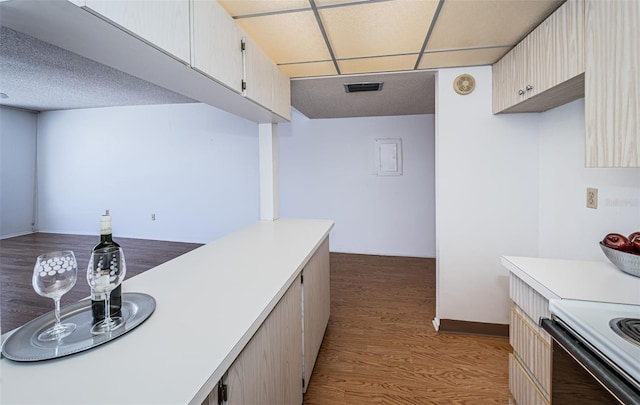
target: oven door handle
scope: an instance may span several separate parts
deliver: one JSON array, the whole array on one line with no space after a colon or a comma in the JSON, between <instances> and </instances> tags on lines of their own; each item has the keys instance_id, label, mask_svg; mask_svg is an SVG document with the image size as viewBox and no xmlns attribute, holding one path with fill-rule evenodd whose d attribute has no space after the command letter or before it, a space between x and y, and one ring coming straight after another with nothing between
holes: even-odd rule
<instances>
[{"instance_id":1,"label":"oven door handle","mask_svg":"<svg viewBox=\"0 0 640 405\"><path fill-rule=\"evenodd\" d=\"M627 384L613 369L613 367L607 365L587 348L585 343L570 334L554 320L543 318L540 321L542 328L550 334L554 340L584 368L591 374L612 394L622 403L626 405L640 405L640 400L638 400L640 394Z\"/></svg>"}]
</instances>

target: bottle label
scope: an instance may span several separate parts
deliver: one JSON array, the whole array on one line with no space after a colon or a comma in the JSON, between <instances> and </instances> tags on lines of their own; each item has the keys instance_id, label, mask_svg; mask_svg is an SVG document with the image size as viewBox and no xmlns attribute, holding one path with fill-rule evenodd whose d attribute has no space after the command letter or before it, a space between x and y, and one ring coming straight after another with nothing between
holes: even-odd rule
<instances>
[{"instance_id":1,"label":"bottle label","mask_svg":"<svg viewBox=\"0 0 640 405\"><path fill-rule=\"evenodd\" d=\"M96 292L92 291L91 294L91 300L94 301L105 301L106 297L106 294L102 292Z\"/></svg>"},{"instance_id":2,"label":"bottle label","mask_svg":"<svg viewBox=\"0 0 640 405\"><path fill-rule=\"evenodd\" d=\"M103 235L107 235L112 234L112 230L111 217L110 215L102 215L100 221L100 234Z\"/></svg>"}]
</instances>

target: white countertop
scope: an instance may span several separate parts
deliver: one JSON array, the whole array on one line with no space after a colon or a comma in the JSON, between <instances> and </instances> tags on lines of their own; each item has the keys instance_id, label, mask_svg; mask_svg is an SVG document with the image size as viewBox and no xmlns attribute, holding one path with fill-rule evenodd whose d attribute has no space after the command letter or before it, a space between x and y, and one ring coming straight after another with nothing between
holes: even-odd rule
<instances>
[{"instance_id":1,"label":"white countertop","mask_svg":"<svg viewBox=\"0 0 640 405\"><path fill-rule=\"evenodd\" d=\"M124 282L122 292L141 292L149 294L157 300L156 311L144 324L116 340L92 350L59 359L35 363L20 363L0 359L0 404L200 404L231 364L294 280L333 226L333 221L280 219L276 221L262 221L165 263Z\"/></svg>"},{"instance_id":2,"label":"white countertop","mask_svg":"<svg viewBox=\"0 0 640 405\"><path fill-rule=\"evenodd\" d=\"M612 264L607 262L585 261L524 257L504 256L501 263L513 273L548 299L571 299L640 305L640 278L632 276L619 270Z\"/></svg>"}]
</instances>

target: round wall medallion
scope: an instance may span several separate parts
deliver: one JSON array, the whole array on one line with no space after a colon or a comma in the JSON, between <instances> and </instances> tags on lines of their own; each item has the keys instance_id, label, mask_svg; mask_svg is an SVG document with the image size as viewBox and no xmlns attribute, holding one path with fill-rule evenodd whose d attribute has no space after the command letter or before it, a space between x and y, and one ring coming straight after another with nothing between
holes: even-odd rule
<instances>
[{"instance_id":1,"label":"round wall medallion","mask_svg":"<svg viewBox=\"0 0 640 405\"><path fill-rule=\"evenodd\" d=\"M455 78L453 85L454 89L458 94L465 95L470 94L475 88L475 79L469 74L462 74Z\"/></svg>"}]
</instances>

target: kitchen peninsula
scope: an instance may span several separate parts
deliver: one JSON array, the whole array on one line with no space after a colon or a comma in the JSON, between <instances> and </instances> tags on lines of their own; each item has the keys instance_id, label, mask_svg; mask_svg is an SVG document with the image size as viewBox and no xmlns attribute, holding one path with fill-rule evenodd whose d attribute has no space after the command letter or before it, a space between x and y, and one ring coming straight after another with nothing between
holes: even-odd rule
<instances>
[{"instance_id":1,"label":"kitchen peninsula","mask_svg":"<svg viewBox=\"0 0 640 405\"><path fill-rule=\"evenodd\" d=\"M128 334L95 349L55 360L33 363L21 363L0 359L0 403L5 404L200 404L207 399L222 378L231 397L251 398L247 393L257 381L241 384L253 375L260 378L283 379L256 387L268 392L272 384L274 390L289 390L282 394L293 403L302 403L301 370L312 368L328 319L329 293L328 235L333 226L333 221L280 219L275 221L262 221L190 252L124 282L123 292L141 292L153 296L157 303L155 312L146 322ZM264 345L264 341L275 346L291 341L299 350L282 350ZM288 368L282 373L262 369L268 366ZM259 358L253 368L250 355L258 350ZM282 355L269 364L271 355Z\"/></svg>"}]
</instances>

